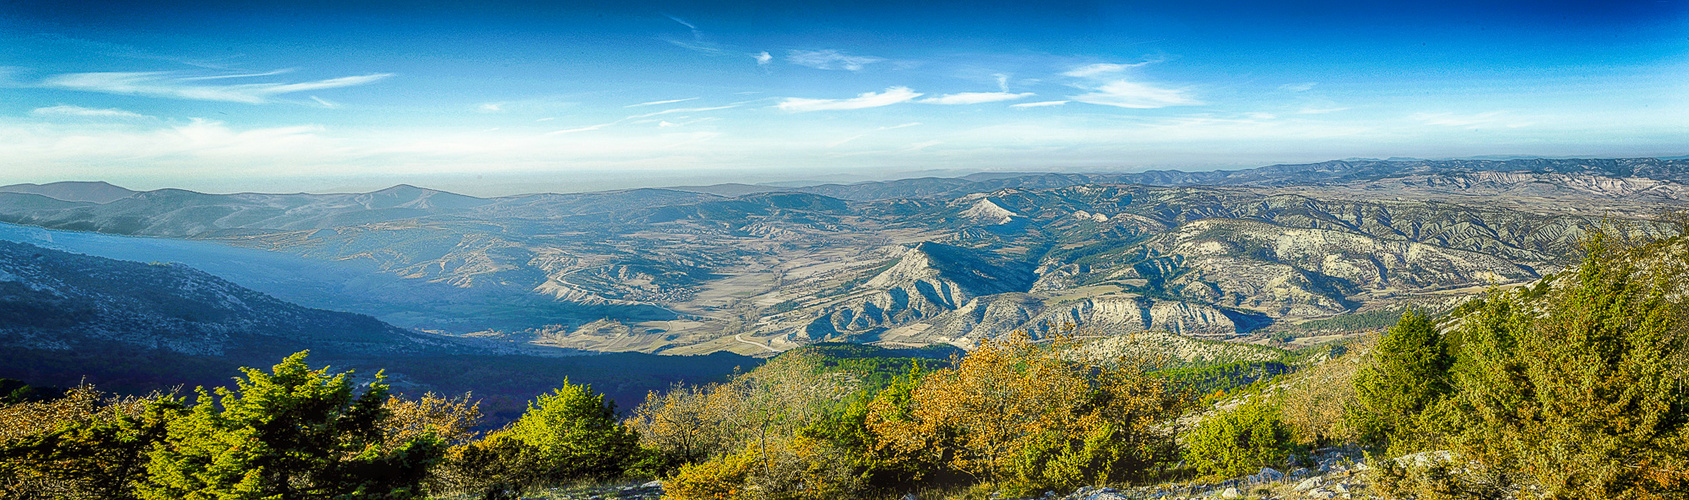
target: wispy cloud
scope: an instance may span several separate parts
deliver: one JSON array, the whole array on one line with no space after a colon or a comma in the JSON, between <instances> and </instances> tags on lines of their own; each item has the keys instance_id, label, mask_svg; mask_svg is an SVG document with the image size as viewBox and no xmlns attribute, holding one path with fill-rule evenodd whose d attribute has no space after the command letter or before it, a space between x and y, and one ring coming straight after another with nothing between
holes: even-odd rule
<instances>
[{"instance_id":1,"label":"wispy cloud","mask_svg":"<svg viewBox=\"0 0 1689 500\"><path fill-rule=\"evenodd\" d=\"M57 106L37 108L31 111L33 116L54 117L116 118L123 119L142 119L151 117L125 110L115 108L99 109L68 105L59 105Z\"/></svg>"},{"instance_id":2,"label":"wispy cloud","mask_svg":"<svg viewBox=\"0 0 1689 500\"><path fill-rule=\"evenodd\" d=\"M484 103L477 106L476 111L483 113L499 113L505 111L503 103Z\"/></svg>"},{"instance_id":3,"label":"wispy cloud","mask_svg":"<svg viewBox=\"0 0 1689 500\"><path fill-rule=\"evenodd\" d=\"M910 101L924 94L915 92L906 87L891 87L882 92L863 93L854 98L844 99L825 99L785 98L776 106L781 110L793 112L800 112L834 110L851 110L878 107L901 103Z\"/></svg>"},{"instance_id":4,"label":"wispy cloud","mask_svg":"<svg viewBox=\"0 0 1689 500\"><path fill-rule=\"evenodd\" d=\"M178 99L235 102L261 104L270 102L273 98L284 94L365 85L393 76L387 73L372 74L296 83L266 83L206 85L193 82L204 81L208 77L183 77L167 72L101 72L64 74L47 78L39 84L46 87L112 94L133 95ZM250 75L225 75L231 78L246 78Z\"/></svg>"},{"instance_id":5,"label":"wispy cloud","mask_svg":"<svg viewBox=\"0 0 1689 500\"><path fill-rule=\"evenodd\" d=\"M1456 127L1472 127L1485 125L1500 124L1503 120L1506 111L1492 111L1474 114L1461 114L1445 112L1433 113L1415 113L1409 117L1428 125ZM1509 125L1513 126L1523 126L1521 125Z\"/></svg>"},{"instance_id":6,"label":"wispy cloud","mask_svg":"<svg viewBox=\"0 0 1689 500\"><path fill-rule=\"evenodd\" d=\"M217 75L179 78L178 81L196 81L217 80L247 78L251 78L269 76L273 76L295 72L298 68L284 68L265 72L221 75Z\"/></svg>"},{"instance_id":7,"label":"wispy cloud","mask_svg":"<svg viewBox=\"0 0 1689 500\"><path fill-rule=\"evenodd\" d=\"M996 81L1000 91L1004 92L1008 92L1007 82L1008 84L1009 74L998 73L993 75L992 75Z\"/></svg>"},{"instance_id":8,"label":"wispy cloud","mask_svg":"<svg viewBox=\"0 0 1689 500\"><path fill-rule=\"evenodd\" d=\"M1190 95L1188 90L1159 87L1151 84L1136 81L1121 73L1160 61L1153 60L1134 63L1099 63L1076 67L1061 75L1083 80L1071 85L1090 92L1081 95L1071 96L1071 100L1086 103L1136 109L1149 109L1173 106L1199 105L1204 103Z\"/></svg>"},{"instance_id":9,"label":"wispy cloud","mask_svg":"<svg viewBox=\"0 0 1689 500\"><path fill-rule=\"evenodd\" d=\"M949 94L938 97L923 99L917 102L931 104L954 105L960 105L986 103L1015 100L1021 99L1035 95L1034 93L982 92L967 92L963 93Z\"/></svg>"},{"instance_id":10,"label":"wispy cloud","mask_svg":"<svg viewBox=\"0 0 1689 500\"><path fill-rule=\"evenodd\" d=\"M1298 110L1296 113L1301 114L1323 114L1339 112L1352 109L1348 107L1326 107L1322 108L1306 107Z\"/></svg>"},{"instance_id":11,"label":"wispy cloud","mask_svg":"<svg viewBox=\"0 0 1689 500\"><path fill-rule=\"evenodd\" d=\"M558 135L598 130L615 124L613 123L603 123L605 124L600 124L577 128L571 129L559 130L547 133L546 135Z\"/></svg>"},{"instance_id":12,"label":"wispy cloud","mask_svg":"<svg viewBox=\"0 0 1689 500\"><path fill-rule=\"evenodd\" d=\"M756 54L752 54L751 57L757 62L758 66L765 66L771 63L774 57L767 51L763 51Z\"/></svg>"},{"instance_id":13,"label":"wispy cloud","mask_svg":"<svg viewBox=\"0 0 1689 500\"><path fill-rule=\"evenodd\" d=\"M1279 90L1293 92L1304 92L1310 90L1316 86L1318 82L1305 82L1301 83L1285 84L1278 87Z\"/></svg>"},{"instance_id":14,"label":"wispy cloud","mask_svg":"<svg viewBox=\"0 0 1689 500\"><path fill-rule=\"evenodd\" d=\"M221 58L208 60L191 58L167 54L157 53L136 47L127 45L68 37L56 34L44 33L36 35L38 39L52 43L65 45L80 51L86 51L118 57L142 60L162 61L207 69L224 70L230 67L222 61L241 58L242 54L236 54Z\"/></svg>"},{"instance_id":15,"label":"wispy cloud","mask_svg":"<svg viewBox=\"0 0 1689 500\"><path fill-rule=\"evenodd\" d=\"M635 115L624 118L624 120L634 119L681 113L688 113L710 111L735 108L739 106L738 104L731 104L721 106L686 108L675 108L649 113Z\"/></svg>"},{"instance_id":16,"label":"wispy cloud","mask_svg":"<svg viewBox=\"0 0 1689 500\"><path fill-rule=\"evenodd\" d=\"M1136 109L1150 109L1174 106L1199 105L1205 104L1191 96L1187 90L1156 87L1151 85L1120 79L1094 86L1085 87L1091 92L1071 97L1072 100L1086 103Z\"/></svg>"},{"instance_id":17,"label":"wispy cloud","mask_svg":"<svg viewBox=\"0 0 1689 500\"><path fill-rule=\"evenodd\" d=\"M649 106L655 105L676 103L690 101L700 99L700 97L692 97L694 98L689 98L665 100L653 101L634 104L623 106L626 108Z\"/></svg>"},{"instance_id":18,"label":"wispy cloud","mask_svg":"<svg viewBox=\"0 0 1689 500\"><path fill-rule=\"evenodd\" d=\"M691 30L696 31L698 30L696 26L684 20L674 16L670 15L664 15L669 19L686 27Z\"/></svg>"},{"instance_id":19,"label":"wispy cloud","mask_svg":"<svg viewBox=\"0 0 1689 500\"><path fill-rule=\"evenodd\" d=\"M919 122L910 122L897 125L878 127L870 131L853 135L829 143L825 146L829 148L834 148L867 136L875 132L888 130L892 130L917 126L923 125Z\"/></svg>"},{"instance_id":20,"label":"wispy cloud","mask_svg":"<svg viewBox=\"0 0 1689 500\"><path fill-rule=\"evenodd\" d=\"M885 61L887 59L870 56L862 56L850 55L840 51L829 49L824 50L789 50L786 59L790 63L822 70L838 70L859 71L869 64Z\"/></svg>"},{"instance_id":21,"label":"wispy cloud","mask_svg":"<svg viewBox=\"0 0 1689 500\"><path fill-rule=\"evenodd\" d=\"M659 37L659 39L678 47L711 55L720 55L726 51L715 43L707 40L702 31L693 24L677 17L668 14L669 19L684 26L689 30L691 35L690 39L682 39L666 36Z\"/></svg>"},{"instance_id":22,"label":"wispy cloud","mask_svg":"<svg viewBox=\"0 0 1689 500\"><path fill-rule=\"evenodd\" d=\"M1120 64L1108 63L1099 63L1082 66L1072 69L1061 74L1064 76L1079 78L1094 78L1106 75L1122 72L1128 69L1144 66L1157 61L1143 61L1145 62Z\"/></svg>"},{"instance_id":23,"label":"wispy cloud","mask_svg":"<svg viewBox=\"0 0 1689 500\"><path fill-rule=\"evenodd\" d=\"M944 143L938 140L930 140L912 144L902 149L902 151L909 152L914 152L923 150L930 147Z\"/></svg>"},{"instance_id":24,"label":"wispy cloud","mask_svg":"<svg viewBox=\"0 0 1689 500\"><path fill-rule=\"evenodd\" d=\"M1065 100L1057 100L1055 101L1046 101L1015 104L1009 106L1013 108L1030 108L1041 107L1060 106L1066 104L1071 101Z\"/></svg>"},{"instance_id":25,"label":"wispy cloud","mask_svg":"<svg viewBox=\"0 0 1689 500\"><path fill-rule=\"evenodd\" d=\"M308 97L313 101L324 108L331 109L336 109L341 106L337 103L326 100L314 95Z\"/></svg>"}]
</instances>

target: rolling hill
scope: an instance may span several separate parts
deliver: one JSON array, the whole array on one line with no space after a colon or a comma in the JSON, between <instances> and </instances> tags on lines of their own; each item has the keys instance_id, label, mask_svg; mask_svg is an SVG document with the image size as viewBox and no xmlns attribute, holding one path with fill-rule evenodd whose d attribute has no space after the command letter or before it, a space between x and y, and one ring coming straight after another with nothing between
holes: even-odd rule
<instances>
[{"instance_id":1,"label":"rolling hill","mask_svg":"<svg viewBox=\"0 0 1689 500\"><path fill-rule=\"evenodd\" d=\"M1587 228L1608 219L1642 235L1675 233L1673 225L1651 220L1662 208L1681 207L1689 161L1648 159L1340 161L1234 171L1107 174L999 174L791 188L719 189L654 189L476 198L405 185L364 194L206 194L177 190L150 191L107 202L68 201L26 193L0 193L0 221L58 229L184 240L248 248L358 270L354 282L384 283L377 294L368 287L317 287L316 298L405 327L554 348L688 354L730 351L753 355L824 341L875 342L894 347L947 343L964 347L1014 329L1041 332L1068 321L1120 332L1161 330L1214 338L1249 340L1307 321L1461 296L1492 286L1527 282L1563 267Z\"/></svg>"}]
</instances>

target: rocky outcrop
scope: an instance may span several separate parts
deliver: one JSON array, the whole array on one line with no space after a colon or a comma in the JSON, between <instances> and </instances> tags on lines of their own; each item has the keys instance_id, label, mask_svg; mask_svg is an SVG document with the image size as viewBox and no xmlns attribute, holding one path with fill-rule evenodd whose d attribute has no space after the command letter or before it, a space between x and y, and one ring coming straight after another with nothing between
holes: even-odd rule
<instances>
[{"instance_id":1,"label":"rocky outcrop","mask_svg":"<svg viewBox=\"0 0 1689 500\"><path fill-rule=\"evenodd\" d=\"M998 225L1007 224L1018 218L1020 214L1002 207L987 198L982 198L961 213L962 217L983 225Z\"/></svg>"},{"instance_id":2,"label":"rocky outcrop","mask_svg":"<svg viewBox=\"0 0 1689 500\"><path fill-rule=\"evenodd\" d=\"M813 339L877 333L885 328L933 318L957 310L981 297L1014 292L1025 292L1031 285L1035 277L1025 265L1007 262L981 251L931 242L916 244L900 256L894 264L863 284L857 296L831 307L804 329L804 336Z\"/></svg>"},{"instance_id":3,"label":"rocky outcrop","mask_svg":"<svg viewBox=\"0 0 1689 500\"><path fill-rule=\"evenodd\" d=\"M1039 333L1045 333L1068 324L1078 325L1110 332L1128 332L1150 330L1161 330L1185 334L1237 334L1238 326L1228 316L1212 306L1175 301L1156 300L1138 296L1111 296L1086 299L1050 306L1030 321L1026 330Z\"/></svg>"}]
</instances>

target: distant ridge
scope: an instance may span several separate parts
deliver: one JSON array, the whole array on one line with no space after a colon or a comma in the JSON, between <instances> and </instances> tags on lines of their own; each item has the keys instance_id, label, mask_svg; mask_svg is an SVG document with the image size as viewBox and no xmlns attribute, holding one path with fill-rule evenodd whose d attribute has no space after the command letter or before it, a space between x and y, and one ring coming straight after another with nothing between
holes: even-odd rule
<instances>
[{"instance_id":1,"label":"distant ridge","mask_svg":"<svg viewBox=\"0 0 1689 500\"><path fill-rule=\"evenodd\" d=\"M196 269L179 265L130 262L63 252L22 243L0 242L0 345L47 350L156 349L191 355L228 357L241 360L274 358L309 347L326 355L361 355L412 354L445 351L474 352L445 339L405 330L364 315L306 308L248 289Z\"/></svg>"},{"instance_id":2,"label":"distant ridge","mask_svg":"<svg viewBox=\"0 0 1689 500\"><path fill-rule=\"evenodd\" d=\"M71 202L89 202L102 204L131 197L138 192L100 181L64 181L44 184L29 183L0 186L0 192L34 194Z\"/></svg>"},{"instance_id":3,"label":"distant ridge","mask_svg":"<svg viewBox=\"0 0 1689 500\"><path fill-rule=\"evenodd\" d=\"M738 183L723 183L704 186L677 186L665 188L680 191L712 194L721 196L734 197L765 192L786 191L792 188L764 185L757 185Z\"/></svg>"}]
</instances>

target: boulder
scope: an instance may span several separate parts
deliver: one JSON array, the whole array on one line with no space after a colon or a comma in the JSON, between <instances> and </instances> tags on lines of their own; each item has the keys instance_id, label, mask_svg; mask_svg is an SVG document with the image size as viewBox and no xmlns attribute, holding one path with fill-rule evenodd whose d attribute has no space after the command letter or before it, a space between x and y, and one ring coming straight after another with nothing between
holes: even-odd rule
<instances>
[{"instance_id":1,"label":"boulder","mask_svg":"<svg viewBox=\"0 0 1689 500\"><path fill-rule=\"evenodd\" d=\"M1311 490L1322 486L1324 483L1323 477L1319 476L1311 477L1300 482L1293 487L1292 491L1297 492L1301 492Z\"/></svg>"},{"instance_id":2,"label":"boulder","mask_svg":"<svg viewBox=\"0 0 1689 500\"><path fill-rule=\"evenodd\" d=\"M1090 486L1079 488L1079 489L1066 497L1062 497L1067 500L1126 500L1129 498L1112 488L1101 488Z\"/></svg>"},{"instance_id":3,"label":"boulder","mask_svg":"<svg viewBox=\"0 0 1689 500\"><path fill-rule=\"evenodd\" d=\"M1446 450L1438 450L1416 453L1402 456L1394 459L1397 464L1407 467L1423 467L1441 463L1456 461L1454 454L1450 451Z\"/></svg>"},{"instance_id":4,"label":"boulder","mask_svg":"<svg viewBox=\"0 0 1689 500\"><path fill-rule=\"evenodd\" d=\"M1231 488L1227 488L1221 492L1220 497L1222 498L1231 499L1242 498L1243 494L1238 488L1232 487Z\"/></svg>"}]
</instances>

